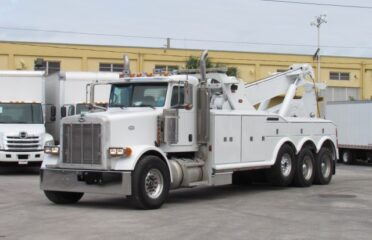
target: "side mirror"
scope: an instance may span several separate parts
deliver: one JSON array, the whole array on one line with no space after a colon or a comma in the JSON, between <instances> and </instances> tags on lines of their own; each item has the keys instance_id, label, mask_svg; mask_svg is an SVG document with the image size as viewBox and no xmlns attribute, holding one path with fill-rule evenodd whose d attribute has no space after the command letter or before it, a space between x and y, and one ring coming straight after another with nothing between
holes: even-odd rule
<instances>
[{"instance_id":1,"label":"side mirror","mask_svg":"<svg viewBox=\"0 0 372 240\"><path fill-rule=\"evenodd\" d=\"M74 105L70 105L69 107L68 105L68 116L76 115L75 114L75 106Z\"/></svg>"},{"instance_id":2,"label":"side mirror","mask_svg":"<svg viewBox=\"0 0 372 240\"><path fill-rule=\"evenodd\" d=\"M184 102L185 108L186 110L190 110L192 108L193 100L193 85L191 85L186 81L184 85Z\"/></svg>"},{"instance_id":3,"label":"side mirror","mask_svg":"<svg viewBox=\"0 0 372 240\"><path fill-rule=\"evenodd\" d=\"M50 111L50 121L52 122L56 121L56 108L53 104L53 106L51 106Z\"/></svg>"},{"instance_id":4,"label":"side mirror","mask_svg":"<svg viewBox=\"0 0 372 240\"><path fill-rule=\"evenodd\" d=\"M67 113L66 108L66 106L62 106L61 109L61 118L62 118L66 117Z\"/></svg>"}]
</instances>

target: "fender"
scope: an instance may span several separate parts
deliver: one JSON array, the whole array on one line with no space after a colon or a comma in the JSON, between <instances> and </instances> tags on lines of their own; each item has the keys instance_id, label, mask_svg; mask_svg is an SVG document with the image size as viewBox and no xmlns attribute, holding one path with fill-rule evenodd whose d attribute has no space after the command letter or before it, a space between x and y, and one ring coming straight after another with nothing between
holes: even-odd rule
<instances>
[{"instance_id":1,"label":"fender","mask_svg":"<svg viewBox=\"0 0 372 240\"><path fill-rule=\"evenodd\" d=\"M273 153L272 158L270 162L270 165L274 165L276 160L277 155L280 149L285 142L289 142L294 146L296 146L290 138L286 137L285 137L281 139L280 140L275 147ZM297 149L296 150L297 152Z\"/></svg>"},{"instance_id":2,"label":"fender","mask_svg":"<svg viewBox=\"0 0 372 240\"><path fill-rule=\"evenodd\" d=\"M299 141L299 142L296 147L296 154L298 154L302 148L305 143L309 141L313 143L315 147L315 144L313 140L314 139L312 139L309 137L305 137L303 138ZM316 149L317 151L318 153L318 148Z\"/></svg>"},{"instance_id":3,"label":"fender","mask_svg":"<svg viewBox=\"0 0 372 240\"><path fill-rule=\"evenodd\" d=\"M43 152L44 156L41 167L41 169L45 169L47 165L50 166L56 166L58 163L59 155L46 154L44 153Z\"/></svg>"},{"instance_id":4,"label":"fender","mask_svg":"<svg viewBox=\"0 0 372 240\"><path fill-rule=\"evenodd\" d=\"M335 152L335 156L337 160L339 156L337 145L333 139L328 136L323 136L319 141L317 145L316 146L317 150L317 154L319 152L321 148L324 143L324 142L328 140L332 142L334 149L333 149Z\"/></svg>"},{"instance_id":5,"label":"fender","mask_svg":"<svg viewBox=\"0 0 372 240\"><path fill-rule=\"evenodd\" d=\"M112 170L123 171L134 171L135 167L137 163L144 154L149 151L155 151L161 155L164 158L169 170L170 173L171 183L173 180L170 163L166 155L161 149L154 146L148 145L138 145L130 148L132 148L132 155L128 157L113 158L111 162L111 168Z\"/></svg>"}]
</instances>

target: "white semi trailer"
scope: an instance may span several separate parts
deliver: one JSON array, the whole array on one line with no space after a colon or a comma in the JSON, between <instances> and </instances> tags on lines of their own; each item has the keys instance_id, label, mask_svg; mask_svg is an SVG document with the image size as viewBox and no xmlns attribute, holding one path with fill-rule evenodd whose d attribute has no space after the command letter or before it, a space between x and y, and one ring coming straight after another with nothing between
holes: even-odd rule
<instances>
[{"instance_id":1,"label":"white semi trailer","mask_svg":"<svg viewBox=\"0 0 372 240\"><path fill-rule=\"evenodd\" d=\"M87 101L87 97L89 94L89 88L87 88L87 84L93 83L97 81L103 81L119 79L119 73L93 72L60 72L50 75L46 79L46 103L56 108L56 116L54 121L47 121L46 124L47 132L52 134L57 144L59 143L61 118L89 111L89 105ZM107 105L110 93L110 87L106 85L100 85L95 90L95 104L105 107Z\"/></svg>"},{"instance_id":2,"label":"white semi trailer","mask_svg":"<svg viewBox=\"0 0 372 240\"><path fill-rule=\"evenodd\" d=\"M338 147L340 151L340 160L346 164L352 164L357 159L372 161L372 101L338 101L336 102L328 102L326 108L326 118L332 121L337 125L338 131Z\"/></svg>"},{"instance_id":3,"label":"white semi trailer","mask_svg":"<svg viewBox=\"0 0 372 240\"><path fill-rule=\"evenodd\" d=\"M44 146L49 145L55 145L52 136L46 133L44 123L45 96L44 92L45 82L44 72L40 71L0 71L0 163L37 164L41 164L44 154Z\"/></svg>"},{"instance_id":4,"label":"white semi trailer","mask_svg":"<svg viewBox=\"0 0 372 240\"><path fill-rule=\"evenodd\" d=\"M64 118L62 122L61 146L52 146L45 149L48 154L41 168L41 188L49 200L58 204L66 204L78 202L85 193L117 194L123 196L129 196L138 207L146 209L159 208L167 198L169 190L183 187L212 186L231 184L234 175L251 170L264 169L270 182L279 186L295 185L305 187L314 183L327 185L335 172L335 160L338 156L336 145L336 127L331 121L317 118L316 96L314 92L315 85L304 78L314 76L310 65L294 65L287 72L277 74L251 84L246 84L240 80L222 73L205 71L206 51L201 55L201 68L199 73L187 73L182 75L126 78L110 82L111 94L107 111L83 114ZM279 105L271 106L270 99L285 94L284 101ZM296 90L300 87L305 88L302 99L295 99ZM92 85L92 94L96 85Z\"/></svg>"}]
</instances>

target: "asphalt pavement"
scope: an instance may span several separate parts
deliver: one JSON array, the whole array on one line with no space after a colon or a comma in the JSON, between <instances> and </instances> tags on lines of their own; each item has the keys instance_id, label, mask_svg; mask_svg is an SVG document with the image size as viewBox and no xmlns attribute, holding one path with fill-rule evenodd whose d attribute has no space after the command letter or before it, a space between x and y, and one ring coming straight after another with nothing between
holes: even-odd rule
<instances>
[{"instance_id":1,"label":"asphalt pavement","mask_svg":"<svg viewBox=\"0 0 372 240\"><path fill-rule=\"evenodd\" d=\"M307 188L278 188L263 184L244 186L205 187L172 191L168 200L161 209L147 211L134 209L128 200L115 196L86 194L78 204L65 206L56 205L48 201L39 188L38 168L0 167L0 240L17 239L51 239L55 240L62 239L188 239L287 239L372 239L372 166L367 164L350 166L338 164L337 172L330 185L322 186L317 185Z\"/></svg>"}]
</instances>

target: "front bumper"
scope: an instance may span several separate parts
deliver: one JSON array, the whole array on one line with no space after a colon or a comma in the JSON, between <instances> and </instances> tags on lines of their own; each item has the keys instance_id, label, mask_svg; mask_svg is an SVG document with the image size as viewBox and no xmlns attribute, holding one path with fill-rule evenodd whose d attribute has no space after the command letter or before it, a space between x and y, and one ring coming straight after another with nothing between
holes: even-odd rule
<instances>
[{"instance_id":1,"label":"front bumper","mask_svg":"<svg viewBox=\"0 0 372 240\"><path fill-rule=\"evenodd\" d=\"M40 163L42 162L44 157L44 151L22 152L4 151L0 151L0 162L13 163L25 164L32 163Z\"/></svg>"},{"instance_id":2,"label":"front bumper","mask_svg":"<svg viewBox=\"0 0 372 240\"><path fill-rule=\"evenodd\" d=\"M41 169L40 178L40 186L42 190L72 192L94 193L101 194L111 194L129 196L131 195L131 172L107 171L84 170L58 169L44 168L46 169Z\"/></svg>"}]
</instances>

